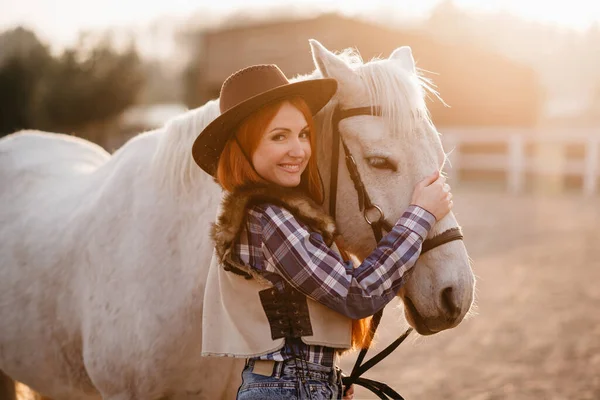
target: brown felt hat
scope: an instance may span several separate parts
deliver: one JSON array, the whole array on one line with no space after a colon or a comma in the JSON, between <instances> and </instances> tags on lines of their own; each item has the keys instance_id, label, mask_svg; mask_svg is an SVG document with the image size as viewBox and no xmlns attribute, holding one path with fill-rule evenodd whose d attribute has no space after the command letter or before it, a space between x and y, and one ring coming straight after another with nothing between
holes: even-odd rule
<instances>
[{"instance_id":1,"label":"brown felt hat","mask_svg":"<svg viewBox=\"0 0 600 400\"><path fill-rule=\"evenodd\" d=\"M210 175L215 176L220 156L227 141L231 138L242 121L262 106L272 102L295 96L300 96L305 100L313 115L326 105L337 89L337 82L333 79L322 79L308 80L290 83L281 70L275 65L258 65L245 68L233 74L226 79L222 86L220 94L220 108L221 114L200 133L193 144L192 153L195 162Z\"/></svg>"}]
</instances>

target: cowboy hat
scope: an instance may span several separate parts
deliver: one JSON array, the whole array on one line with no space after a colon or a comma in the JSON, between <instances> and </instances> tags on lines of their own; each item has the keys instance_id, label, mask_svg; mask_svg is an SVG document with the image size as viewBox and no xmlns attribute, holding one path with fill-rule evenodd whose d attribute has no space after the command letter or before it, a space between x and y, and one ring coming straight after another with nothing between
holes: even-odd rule
<instances>
[{"instance_id":1,"label":"cowboy hat","mask_svg":"<svg viewBox=\"0 0 600 400\"><path fill-rule=\"evenodd\" d=\"M192 149L192 154L195 161L204 171L215 177L220 156L228 140L232 138L241 122L262 106L272 102L295 96L299 96L303 98L314 116L334 95L337 88L337 81L331 78L308 80L290 83L281 70L274 64L269 65L257 65L245 68L229 76L222 85L220 95L220 115L205 127L195 140Z\"/></svg>"}]
</instances>

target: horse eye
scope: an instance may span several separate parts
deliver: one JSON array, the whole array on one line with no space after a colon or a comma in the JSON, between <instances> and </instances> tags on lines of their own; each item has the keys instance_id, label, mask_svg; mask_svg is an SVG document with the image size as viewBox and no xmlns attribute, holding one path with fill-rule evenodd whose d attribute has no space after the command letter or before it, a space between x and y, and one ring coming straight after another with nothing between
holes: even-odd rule
<instances>
[{"instance_id":1,"label":"horse eye","mask_svg":"<svg viewBox=\"0 0 600 400\"><path fill-rule=\"evenodd\" d=\"M382 157L367 157L367 162L374 168L387 170L396 171L396 167L386 158Z\"/></svg>"}]
</instances>

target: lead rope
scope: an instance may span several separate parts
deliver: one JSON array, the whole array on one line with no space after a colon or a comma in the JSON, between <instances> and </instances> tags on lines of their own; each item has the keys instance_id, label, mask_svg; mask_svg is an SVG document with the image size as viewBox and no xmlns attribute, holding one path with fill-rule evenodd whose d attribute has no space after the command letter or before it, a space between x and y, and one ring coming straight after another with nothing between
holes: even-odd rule
<instances>
[{"instance_id":1,"label":"lead rope","mask_svg":"<svg viewBox=\"0 0 600 400\"><path fill-rule=\"evenodd\" d=\"M369 349L369 345L373 338L381 320L383 313L383 309L375 314L371 320L368 338L362 348L358 356L350 376L342 378L342 382L345 388L344 395L348 389L353 383L364 387L374 393L381 399L387 400L392 399L404 400L402 396L389 386L381 382L361 377L366 372L385 358L395 350L408 336L412 332L412 328L407 329L401 336L379 353L363 364L364 359Z\"/></svg>"}]
</instances>

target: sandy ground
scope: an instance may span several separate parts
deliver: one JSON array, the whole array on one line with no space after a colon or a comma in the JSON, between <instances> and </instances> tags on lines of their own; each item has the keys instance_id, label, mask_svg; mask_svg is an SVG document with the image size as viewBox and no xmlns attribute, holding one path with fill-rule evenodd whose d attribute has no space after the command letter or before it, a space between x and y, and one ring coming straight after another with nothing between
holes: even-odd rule
<instances>
[{"instance_id":1,"label":"sandy ground","mask_svg":"<svg viewBox=\"0 0 600 400\"><path fill-rule=\"evenodd\" d=\"M580 194L553 196L530 195L512 196L491 189L485 192L462 189L455 192L455 211L464 230L466 243L477 279L477 305L474 315L452 330L426 338L414 334L389 358L365 376L389 383L407 399L481 400L514 399L600 400L600 197L585 199ZM401 310L388 307L378 341L381 347L401 333L406 325L401 319ZM357 387L356 399L374 399L371 394ZM354 357L347 357L342 366L349 372Z\"/></svg>"},{"instance_id":2,"label":"sandy ground","mask_svg":"<svg viewBox=\"0 0 600 400\"><path fill-rule=\"evenodd\" d=\"M457 217L463 226L466 243L477 279L475 314L456 328L427 338L412 336L388 359L366 375L387 382L407 399L466 399L481 400L512 399L600 399L600 198L584 199L581 195L545 196L534 195L514 196L494 192L455 191ZM388 313L385 328L379 338L380 348L395 338L403 329L398 310ZM377 398L359 388L356 398ZM344 360L345 369L350 370L351 360Z\"/></svg>"}]
</instances>

